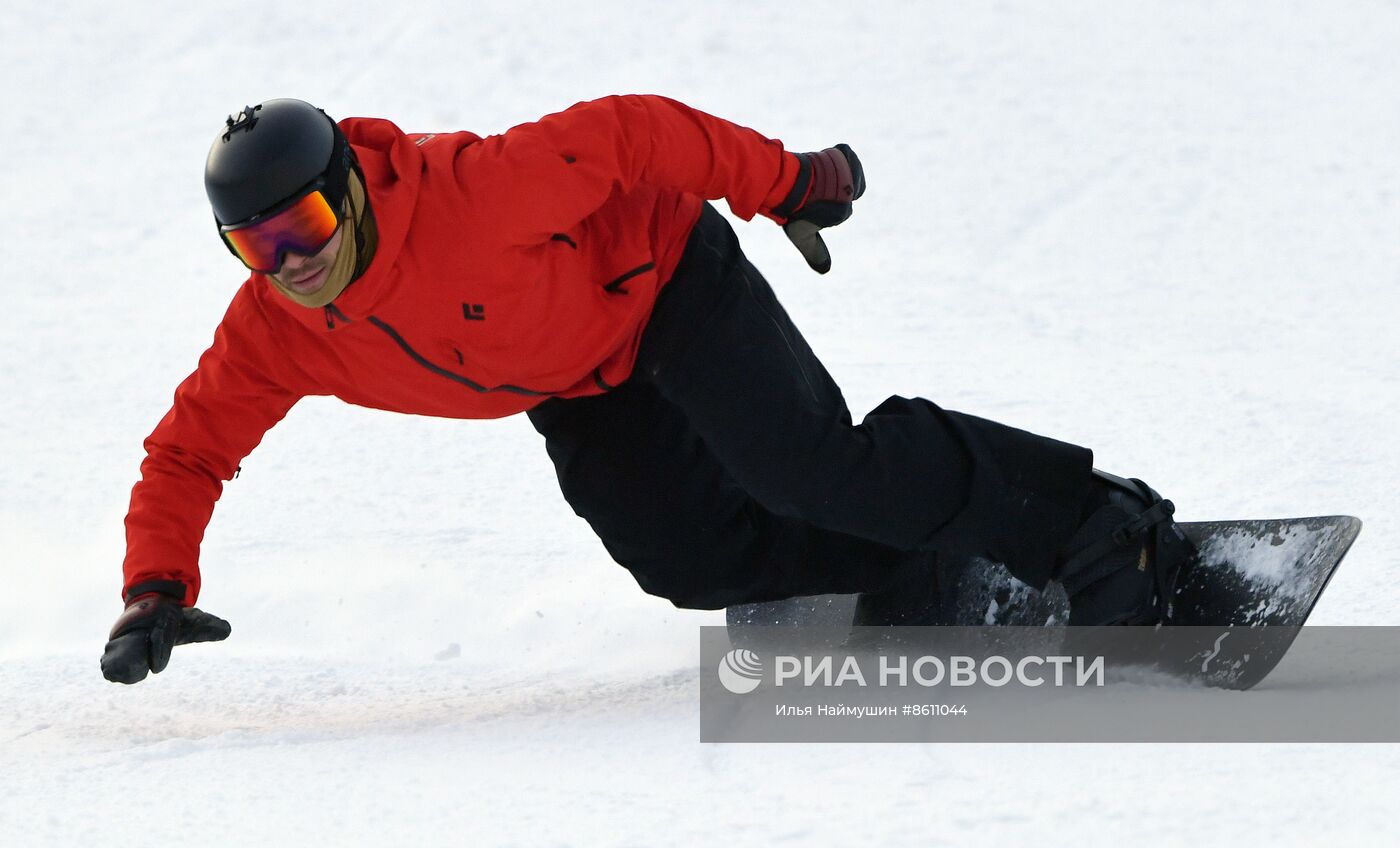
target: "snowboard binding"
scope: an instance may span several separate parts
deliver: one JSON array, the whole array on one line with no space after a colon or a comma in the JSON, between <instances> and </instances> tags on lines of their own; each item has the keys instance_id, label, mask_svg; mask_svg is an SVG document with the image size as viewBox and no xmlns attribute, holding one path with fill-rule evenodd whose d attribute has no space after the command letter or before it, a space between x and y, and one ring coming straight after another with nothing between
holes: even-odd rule
<instances>
[{"instance_id":1,"label":"snowboard binding","mask_svg":"<svg viewBox=\"0 0 1400 848\"><path fill-rule=\"evenodd\" d=\"M1068 594L1070 609L1069 625L1152 625L1171 622L1171 603L1180 572L1195 557L1196 550L1172 517L1176 507L1139 479L1125 479L1094 469L1091 497L1098 503L1063 550L1055 576Z\"/></svg>"}]
</instances>

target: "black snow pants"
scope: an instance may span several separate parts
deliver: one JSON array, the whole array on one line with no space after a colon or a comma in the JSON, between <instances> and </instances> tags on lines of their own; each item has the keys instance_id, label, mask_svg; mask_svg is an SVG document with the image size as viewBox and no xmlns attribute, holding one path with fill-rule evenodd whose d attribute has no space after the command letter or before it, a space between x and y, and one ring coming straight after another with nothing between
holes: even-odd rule
<instances>
[{"instance_id":1,"label":"black snow pants","mask_svg":"<svg viewBox=\"0 0 1400 848\"><path fill-rule=\"evenodd\" d=\"M727 220L707 204L644 332L634 372L626 383L600 396L547 400L528 413L544 438L566 500L592 527L614 559L629 570L643 589L683 607L708 609L805 595L880 591L916 568L930 568L934 556L984 556L1004 563L1019 579L1039 588L1050 578L1054 554L1074 534L1088 489L1093 456L1088 450L938 407L925 399L890 397L855 426L839 389L798 331L757 269L746 259Z\"/></svg>"}]
</instances>

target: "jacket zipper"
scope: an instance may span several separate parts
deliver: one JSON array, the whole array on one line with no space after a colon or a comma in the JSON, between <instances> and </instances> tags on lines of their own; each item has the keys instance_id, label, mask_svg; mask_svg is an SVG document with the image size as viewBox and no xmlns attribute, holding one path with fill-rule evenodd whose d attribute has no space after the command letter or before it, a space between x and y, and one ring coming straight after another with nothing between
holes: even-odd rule
<instances>
[{"instance_id":1,"label":"jacket zipper","mask_svg":"<svg viewBox=\"0 0 1400 848\"><path fill-rule=\"evenodd\" d=\"M628 294L629 292L621 287L623 284L635 277L652 270L656 267L654 263L648 262L629 271L603 286L604 291L609 293Z\"/></svg>"},{"instance_id":2,"label":"jacket zipper","mask_svg":"<svg viewBox=\"0 0 1400 848\"><path fill-rule=\"evenodd\" d=\"M352 323L352 319L349 318L332 303L325 306L323 310L328 330L335 330L337 326L335 322L337 318L341 321L346 324Z\"/></svg>"},{"instance_id":3,"label":"jacket zipper","mask_svg":"<svg viewBox=\"0 0 1400 848\"><path fill-rule=\"evenodd\" d=\"M503 385L495 387L486 387L464 376L440 367L424 357L411 347L403 337L391 326L374 316L369 316L366 320L387 335L412 359L419 365L433 373L463 385L477 392L484 393L498 391L537 397L545 397L555 393L533 390L511 385Z\"/></svg>"}]
</instances>

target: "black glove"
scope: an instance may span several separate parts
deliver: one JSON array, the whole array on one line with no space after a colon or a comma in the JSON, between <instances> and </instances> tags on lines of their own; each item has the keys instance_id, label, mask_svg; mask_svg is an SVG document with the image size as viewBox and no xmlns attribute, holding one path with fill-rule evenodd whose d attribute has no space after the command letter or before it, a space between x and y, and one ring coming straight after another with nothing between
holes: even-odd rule
<instances>
[{"instance_id":1,"label":"black glove","mask_svg":"<svg viewBox=\"0 0 1400 848\"><path fill-rule=\"evenodd\" d=\"M774 216L785 221L783 230L815 271L824 274L831 269L831 257L819 233L822 228L839 225L852 214L854 201L865 191L865 180L860 160L847 144L839 144L819 152L796 154L801 162L799 174L793 188L783 202L771 211Z\"/></svg>"},{"instance_id":2,"label":"black glove","mask_svg":"<svg viewBox=\"0 0 1400 848\"><path fill-rule=\"evenodd\" d=\"M173 647L194 642L223 640L230 635L231 628L227 621L194 608L184 608L177 598L158 592L148 592L130 599L125 610L113 626L101 662L102 673L108 681L130 684L143 680L148 672L159 673L167 667Z\"/></svg>"}]
</instances>

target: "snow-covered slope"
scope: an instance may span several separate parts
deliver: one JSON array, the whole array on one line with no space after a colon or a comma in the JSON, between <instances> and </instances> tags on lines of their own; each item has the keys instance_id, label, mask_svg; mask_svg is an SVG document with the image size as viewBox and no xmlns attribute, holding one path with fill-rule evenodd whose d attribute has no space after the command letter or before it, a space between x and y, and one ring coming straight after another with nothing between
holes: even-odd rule
<instances>
[{"instance_id":1,"label":"snow-covered slope","mask_svg":"<svg viewBox=\"0 0 1400 848\"><path fill-rule=\"evenodd\" d=\"M1374 843L1391 831L1400 754L1386 746L701 746L696 740L696 625L719 620L641 594L561 500L539 439L525 421L461 422L392 416L317 399L297 406L230 484L205 541L203 606L234 623L228 643L179 649L168 672L130 689L103 682L96 660L118 605L123 516L145 437L203 348L242 274L214 235L198 174L223 114L272 96L301 96L337 115L386 115L407 129L491 132L608 92L661 92L811 150L845 140L860 152L872 185L853 220L830 234L836 268L814 276L775 228L760 220L739 234L859 413L891 393L910 394L1094 447L1103 468L1148 479L1193 519L1335 513L1360 514L1367 527L1315 614L1317 623L1395 623L1400 591L1396 421L1400 416L1400 50L1400 8L1393 3L702 3L257 3L22 3L1 16L0 397L0 843L4 845L248 843L437 844L1109 843Z\"/></svg>"}]
</instances>

